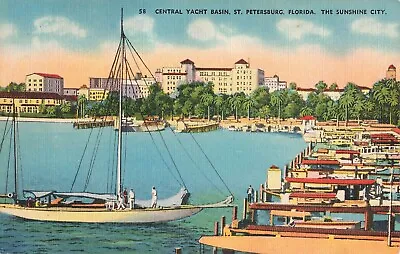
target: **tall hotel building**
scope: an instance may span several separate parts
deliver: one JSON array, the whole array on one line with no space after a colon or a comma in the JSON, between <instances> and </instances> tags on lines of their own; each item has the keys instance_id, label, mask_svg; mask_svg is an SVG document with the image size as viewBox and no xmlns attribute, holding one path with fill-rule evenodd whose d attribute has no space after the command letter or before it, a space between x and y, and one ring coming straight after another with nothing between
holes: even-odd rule
<instances>
[{"instance_id":1,"label":"tall hotel building","mask_svg":"<svg viewBox=\"0 0 400 254\"><path fill-rule=\"evenodd\" d=\"M37 92L56 93L60 95L63 95L64 91L64 78L56 74L38 73L33 73L26 75L25 83L26 85L26 91L29 92Z\"/></svg>"},{"instance_id":2,"label":"tall hotel building","mask_svg":"<svg viewBox=\"0 0 400 254\"><path fill-rule=\"evenodd\" d=\"M172 94L180 84L189 83L194 81L198 81L207 83L211 81L214 85L214 93L219 94L233 94L243 92L247 95L252 93L257 87L264 85L264 71L260 69L251 69L249 63L242 59L241 59L235 63L233 68L196 67L193 61L186 59L180 63L181 67L163 67L162 69L158 69L156 73L156 81L160 83L162 88L165 93Z\"/></svg>"}]
</instances>

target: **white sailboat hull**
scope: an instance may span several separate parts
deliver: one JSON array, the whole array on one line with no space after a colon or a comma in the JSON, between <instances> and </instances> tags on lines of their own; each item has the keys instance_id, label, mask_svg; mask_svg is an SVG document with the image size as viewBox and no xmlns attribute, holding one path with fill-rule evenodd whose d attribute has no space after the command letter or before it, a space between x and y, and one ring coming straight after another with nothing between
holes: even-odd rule
<instances>
[{"instance_id":1,"label":"white sailboat hull","mask_svg":"<svg viewBox=\"0 0 400 254\"><path fill-rule=\"evenodd\" d=\"M202 207L188 206L184 206L177 208L153 209L114 210L110 211L105 209L97 208L93 209L75 208L63 208L59 207L49 208L29 208L12 205L0 205L0 212L3 213L21 218L31 220L41 221L64 222L102 223L155 223L172 221L182 219L193 215L201 211Z\"/></svg>"}]
</instances>

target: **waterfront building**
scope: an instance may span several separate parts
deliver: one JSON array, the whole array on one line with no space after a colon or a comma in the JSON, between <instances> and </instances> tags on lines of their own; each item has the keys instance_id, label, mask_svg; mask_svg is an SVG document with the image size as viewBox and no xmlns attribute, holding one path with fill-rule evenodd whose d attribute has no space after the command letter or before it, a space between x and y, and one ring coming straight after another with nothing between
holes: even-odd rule
<instances>
[{"instance_id":1,"label":"waterfront building","mask_svg":"<svg viewBox=\"0 0 400 254\"><path fill-rule=\"evenodd\" d=\"M264 86L268 88L270 93L271 93L277 90L283 90L287 88L287 83L288 82L279 80L279 76L275 75L272 77L265 77L264 80Z\"/></svg>"},{"instance_id":2,"label":"waterfront building","mask_svg":"<svg viewBox=\"0 0 400 254\"><path fill-rule=\"evenodd\" d=\"M247 95L251 93L258 87L264 85L264 70L251 68L249 63L242 59L236 62L233 67L196 67L193 61L187 59L180 62L180 67L164 67L156 71L156 81L160 83L163 91L168 94L173 94L181 84L190 83L195 81L207 83L211 82L214 86L214 94L233 94L243 92Z\"/></svg>"},{"instance_id":3,"label":"waterfront building","mask_svg":"<svg viewBox=\"0 0 400 254\"><path fill-rule=\"evenodd\" d=\"M64 90L63 95L70 96L77 96L77 93L79 89L77 88L64 88Z\"/></svg>"},{"instance_id":4,"label":"waterfront building","mask_svg":"<svg viewBox=\"0 0 400 254\"><path fill-rule=\"evenodd\" d=\"M137 73L134 79L127 79L123 81L122 88L124 92L127 97L135 99L142 98L146 98L149 94L149 87L156 82L155 78L144 76L143 77L141 73ZM116 80L106 78L102 78L90 77L89 80L89 86L90 90L95 89L101 89L109 91L117 91L119 85ZM99 90L92 90L95 91L101 91Z\"/></svg>"},{"instance_id":5,"label":"waterfront building","mask_svg":"<svg viewBox=\"0 0 400 254\"><path fill-rule=\"evenodd\" d=\"M54 106L63 104L64 99L62 96L56 93L34 92L0 92L0 111L4 113L13 113L13 102L17 113L23 112L24 113L39 113L39 109L41 105L48 106Z\"/></svg>"},{"instance_id":6,"label":"waterfront building","mask_svg":"<svg viewBox=\"0 0 400 254\"><path fill-rule=\"evenodd\" d=\"M84 95L86 99L87 99L90 101L101 101L105 99L108 95L109 91L101 88L89 88L85 85L82 85L77 92L77 96Z\"/></svg>"},{"instance_id":7,"label":"waterfront building","mask_svg":"<svg viewBox=\"0 0 400 254\"><path fill-rule=\"evenodd\" d=\"M26 91L29 92L39 92L56 93L60 95L63 95L64 85L64 81L63 77L59 76L58 74L38 73L27 74L26 77L25 81L26 87Z\"/></svg>"},{"instance_id":8,"label":"waterfront building","mask_svg":"<svg viewBox=\"0 0 400 254\"><path fill-rule=\"evenodd\" d=\"M386 79L392 79L396 80L396 68L393 64L389 66L387 71L386 74Z\"/></svg>"},{"instance_id":9,"label":"waterfront building","mask_svg":"<svg viewBox=\"0 0 400 254\"><path fill-rule=\"evenodd\" d=\"M340 96L344 93L344 89L342 88L338 88L333 90L327 89L324 90L323 93L328 96L333 100L335 101L339 100ZM317 91L317 89L313 88L305 88L297 87L296 89L298 93L298 94L302 96L304 100L308 100L307 99L310 93ZM368 94L370 90L370 88L363 86L357 86L363 94Z\"/></svg>"}]
</instances>

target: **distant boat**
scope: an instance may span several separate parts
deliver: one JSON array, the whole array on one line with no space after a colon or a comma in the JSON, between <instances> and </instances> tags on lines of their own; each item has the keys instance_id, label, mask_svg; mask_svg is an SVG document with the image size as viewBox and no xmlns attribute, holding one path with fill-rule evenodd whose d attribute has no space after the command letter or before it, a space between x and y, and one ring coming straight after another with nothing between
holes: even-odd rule
<instances>
[{"instance_id":1,"label":"distant boat","mask_svg":"<svg viewBox=\"0 0 400 254\"><path fill-rule=\"evenodd\" d=\"M127 117L123 117L122 120L122 132L150 132L161 131L165 130L165 129L167 125L165 121L157 119L147 119L140 121ZM118 118L115 122L114 127L117 132L118 129Z\"/></svg>"}]
</instances>

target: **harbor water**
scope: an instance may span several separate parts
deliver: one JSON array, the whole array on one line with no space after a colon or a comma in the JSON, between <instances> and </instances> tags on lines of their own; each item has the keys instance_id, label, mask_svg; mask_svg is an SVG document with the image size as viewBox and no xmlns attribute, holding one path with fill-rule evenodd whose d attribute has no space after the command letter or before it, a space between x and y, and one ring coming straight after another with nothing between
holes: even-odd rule
<instances>
[{"instance_id":1,"label":"harbor water","mask_svg":"<svg viewBox=\"0 0 400 254\"><path fill-rule=\"evenodd\" d=\"M235 203L240 206L250 183L257 190L259 185L266 180L266 170L273 164L283 168L294 156L305 148L306 144L298 134L232 132L225 130L194 134L174 133L170 130L162 131L162 137L157 133L124 133L122 167L124 188L134 188L137 199L150 199L152 186L157 186L159 199L167 197L177 192L181 186L181 177L191 193L190 201L194 204L213 203L224 199L229 193L208 161L209 159L236 198ZM197 241L201 235L212 234L214 222L225 216L230 223L232 210L228 208L221 209L207 209L192 217L180 221L158 224L135 225L125 224L105 224L59 223L28 221L0 214L0 253L68 253L72 252L105 253L119 252L128 253L172 253L176 247L181 247L185 254L198 252L200 247ZM23 189L69 191L76 175L76 180L72 190L104 193L115 188L115 141L115 132L112 128L76 130L69 123L35 123L21 122L18 129L19 149L20 183ZM0 155L0 193L13 191L13 161L9 162L10 138L10 132L4 141ZM0 133L4 132L6 121L0 121ZM170 156L171 154L179 171L176 171ZM200 143L201 149L195 143Z\"/></svg>"}]
</instances>

